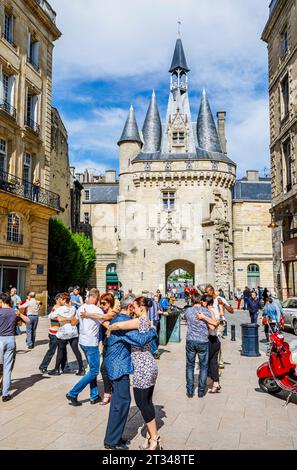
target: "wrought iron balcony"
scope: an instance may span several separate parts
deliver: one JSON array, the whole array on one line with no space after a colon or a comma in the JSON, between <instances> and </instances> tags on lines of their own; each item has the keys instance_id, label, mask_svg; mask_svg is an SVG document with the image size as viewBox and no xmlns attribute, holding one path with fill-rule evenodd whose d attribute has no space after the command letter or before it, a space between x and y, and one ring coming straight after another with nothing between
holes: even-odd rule
<instances>
[{"instance_id":1,"label":"wrought iron balcony","mask_svg":"<svg viewBox=\"0 0 297 470\"><path fill-rule=\"evenodd\" d=\"M25 122L26 126L33 130L36 134L40 135L40 125L33 120L28 117L26 117L26 121Z\"/></svg>"},{"instance_id":2,"label":"wrought iron balcony","mask_svg":"<svg viewBox=\"0 0 297 470\"><path fill-rule=\"evenodd\" d=\"M24 239L23 234L8 234L7 237L7 242L11 244L19 245L23 245L24 241Z\"/></svg>"},{"instance_id":3,"label":"wrought iron balcony","mask_svg":"<svg viewBox=\"0 0 297 470\"><path fill-rule=\"evenodd\" d=\"M47 15L51 20L55 25L56 23L56 14L55 12L49 3L45 0L36 0L36 1Z\"/></svg>"},{"instance_id":4,"label":"wrought iron balcony","mask_svg":"<svg viewBox=\"0 0 297 470\"><path fill-rule=\"evenodd\" d=\"M38 204L41 204L52 208L56 210L60 211L60 196L57 194L47 190L41 187L38 188L31 183L25 180L19 178L6 172L0 170L0 190L4 191L29 200Z\"/></svg>"},{"instance_id":5,"label":"wrought iron balcony","mask_svg":"<svg viewBox=\"0 0 297 470\"><path fill-rule=\"evenodd\" d=\"M11 104L4 100L1 100L0 103L0 109L4 111L9 114L9 115L15 119L16 119L16 110Z\"/></svg>"}]
</instances>

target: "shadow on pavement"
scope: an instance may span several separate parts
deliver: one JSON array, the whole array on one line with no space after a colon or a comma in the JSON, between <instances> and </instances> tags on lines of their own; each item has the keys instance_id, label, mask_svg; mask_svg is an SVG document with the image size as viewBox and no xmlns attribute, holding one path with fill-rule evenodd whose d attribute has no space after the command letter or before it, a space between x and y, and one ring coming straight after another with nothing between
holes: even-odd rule
<instances>
[{"instance_id":1,"label":"shadow on pavement","mask_svg":"<svg viewBox=\"0 0 297 470\"><path fill-rule=\"evenodd\" d=\"M35 347L37 347L43 345L48 345L49 341L47 340L37 340L35 343Z\"/></svg>"},{"instance_id":2,"label":"shadow on pavement","mask_svg":"<svg viewBox=\"0 0 297 470\"><path fill-rule=\"evenodd\" d=\"M51 380L51 378L43 375L41 374L35 374L28 377L23 378L19 379L16 379L12 380L12 384L11 388L15 391L12 393L12 397L15 397L23 392L27 389L33 386L37 383L42 380Z\"/></svg>"},{"instance_id":3,"label":"shadow on pavement","mask_svg":"<svg viewBox=\"0 0 297 470\"><path fill-rule=\"evenodd\" d=\"M283 391L280 392L276 394L268 394L267 392L267 395L273 396L279 400L283 401L285 406L285 403L289 395L289 392ZM292 395L291 399L290 399L289 403L296 404L297 406L297 395ZM255 390L257 393L266 394L264 391L259 388L255 388Z\"/></svg>"},{"instance_id":4,"label":"shadow on pavement","mask_svg":"<svg viewBox=\"0 0 297 470\"><path fill-rule=\"evenodd\" d=\"M131 441L138 435L140 427L141 429L141 434L145 439L146 431L146 427L144 421L140 412L136 406L131 406L126 427L124 434L125 438ZM164 420L167 416L164 410L164 406L160 405L155 405L156 416L156 420L158 431L165 425Z\"/></svg>"}]
</instances>

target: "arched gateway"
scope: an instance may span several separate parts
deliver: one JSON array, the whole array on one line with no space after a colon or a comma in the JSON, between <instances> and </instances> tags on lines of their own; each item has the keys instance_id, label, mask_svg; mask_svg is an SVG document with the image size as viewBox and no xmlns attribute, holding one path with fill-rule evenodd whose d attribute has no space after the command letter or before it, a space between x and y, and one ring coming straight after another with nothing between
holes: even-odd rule
<instances>
[{"instance_id":1,"label":"arched gateway","mask_svg":"<svg viewBox=\"0 0 297 470\"><path fill-rule=\"evenodd\" d=\"M174 272L180 269L190 274L192 278L194 283L195 283L195 267L194 263L191 262L186 260L174 260L166 264L165 269L165 286L167 286L169 276Z\"/></svg>"}]
</instances>

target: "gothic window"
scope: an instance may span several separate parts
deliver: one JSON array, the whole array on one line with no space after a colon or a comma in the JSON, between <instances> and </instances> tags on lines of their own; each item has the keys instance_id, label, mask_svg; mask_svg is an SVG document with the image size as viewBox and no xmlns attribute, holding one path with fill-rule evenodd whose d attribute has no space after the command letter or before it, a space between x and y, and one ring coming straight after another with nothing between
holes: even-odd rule
<instances>
[{"instance_id":1,"label":"gothic window","mask_svg":"<svg viewBox=\"0 0 297 470\"><path fill-rule=\"evenodd\" d=\"M20 218L17 214L13 213L9 213L8 216L7 237L7 241L16 243L20 243L21 239L20 230Z\"/></svg>"},{"instance_id":2,"label":"gothic window","mask_svg":"<svg viewBox=\"0 0 297 470\"><path fill-rule=\"evenodd\" d=\"M288 45L289 47L288 40L288 34L287 25L283 30L281 34L280 43L280 55L282 58L287 54L288 50Z\"/></svg>"},{"instance_id":3,"label":"gothic window","mask_svg":"<svg viewBox=\"0 0 297 470\"><path fill-rule=\"evenodd\" d=\"M90 199L90 191L89 190L85 190L85 201L89 201Z\"/></svg>"},{"instance_id":4,"label":"gothic window","mask_svg":"<svg viewBox=\"0 0 297 470\"><path fill-rule=\"evenodd\" d=\"M182 240L186 241L187 239L187 229L182 229Z\"/></svg>"},{"instance_id":5,"label":"gothic window","mask_svg":"<svg viewBox=\"0 0 297 470\"><path fill-rule=\"evenodd\" d=\"M170 171L171 171L172 166L171 162L166 162L165 165L165 170Z\"/></svg>"},{"instance_id":6,"label":"gothic window","mask_svg":"<svg viewBox=\"0 0 297 470\"><path fill-rule=\"evenodd\" d=\"M167 210L167 211L176 209L175 208L175 194L174 192L170 192L166 191L162 193L163 209L163 210Z\"/></svg>"},{"instance_id":7,"label":"gothic window","mask_svg":"<svg viewBox=\"0 0 297 470\"><path fill-rule=\"evenodd\" d=\"M183 145L185 140L185 133L183 132L173 132L172 138L173 140L173 145Z\"/></svg>"},{"instance_id":8,"label":"gothic window","mask_svg":"<svg viewBox=\"0 0 297 470\"><path fill-rule=\"evenodd\" d=\"M151 164L149 163L145 163L145 171L151 171Z\"/></svg>"},{"instance_id":9,"label":"gothic window","mask_svg":"<svg viewBox=\"0 0 297 470\"><path fill-rule=\"evenodd\" d=\"M186 162L186 169L188 170L192 170L193 168L193 164L190 160L189 162Z\"/></svg>"},{"instance_id":10,"label":"gothic window","mask_svg":"<svg viewBox=\"0 0 297 470\"><path fill-rule=\"evenodd\" d=\"M224 257L224 241L225 240L221 239L219 241L219 248L218 252L220 259L223 259Z\"/></svg>"},{"instance_id":11,"label":"gothic window","mask_svg":"<svg viewBox=\"0 0 297 470\"><path fill-rule=\"evenodd\" d=\"M213 162L212 165L212 169L214 170L218 170L219 164L218 166L218 162Z\"/></svg>"},{"instance_id":12,"label":"gothic window","mask_svg":"<svg viewBox=\"0 0 297 470\"><path fill-rule=\"evenodd\" d=\"M89 212L85 212L84 215L84 223L88 225L90 224L90 214Z\"/></svg>"}]
</instances>

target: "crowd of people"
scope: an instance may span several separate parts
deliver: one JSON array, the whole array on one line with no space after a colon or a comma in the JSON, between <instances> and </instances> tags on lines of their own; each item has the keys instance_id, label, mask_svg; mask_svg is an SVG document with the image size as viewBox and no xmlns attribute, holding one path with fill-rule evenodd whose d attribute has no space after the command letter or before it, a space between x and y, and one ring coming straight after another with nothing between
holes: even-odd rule
<instances>
[{"instance_id":1,"label":"crowd of people","mask_svg":"<svg viewBox=\"0 0 297 470\"><path fill-rule=\"evenodd\" d=\"M67 292L58 293L55 298L55 302L49 314L48 349L39 366L40 373L55 377L65 373L77 374L79 380L66 394L66 398L71 406L81 406L80 395L87 386L90 390L90 404L105 406L109 404L109 415L104 443L106 449L127 449L127 443L122 439L131 403L130 388L130 375L133 375L133 389L135 402L140 411L147 429L146 437L140 449L161 449L161 442L157 426L153 399L158 373L157 361L160 357L158 337L161 315L166 315L176 298L176 294L170 291L164 296L159 290L154 294L136 297L130 288L126 295L116 293L111 290L101 296L97 289L86 290L82 297L79 286L69 288ZM217 294L213 286L209 285L202 291L194 288L186 297L185 319L187 323L186 350L186 394L190 399L195 396L194 373L196 360L198 356L199 368L198 398L203 398L207 392L207 381L209 377L209 393L216 394L221 390L220 378L224 365L221 340L226 326L225 312L232 314L234 310L221 291ZM2 402L10 401L12 397L10 393L11 377L16 355L16 347L15 336L21 332L21 325L26 324L26 339L28 351L34 349L41 305L33 291L23 301L18 295L16 289L12 287L11 291L0 296L0 381L2 378ZM281 304L269 293L260 299L255 291L251 293L244 307L250 311L252 324L257 322L259 310L263 310L263 317L268 319L265 330L269 342L268 328L280 322ZM68 362L67 353L68 344L76 357L77 368L73 369ZM100 396L98 386L98 376L101 372L105 396ZM54 369L47 369L54 358Z\"/></svg>"}]
</instances>

